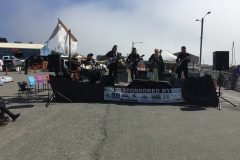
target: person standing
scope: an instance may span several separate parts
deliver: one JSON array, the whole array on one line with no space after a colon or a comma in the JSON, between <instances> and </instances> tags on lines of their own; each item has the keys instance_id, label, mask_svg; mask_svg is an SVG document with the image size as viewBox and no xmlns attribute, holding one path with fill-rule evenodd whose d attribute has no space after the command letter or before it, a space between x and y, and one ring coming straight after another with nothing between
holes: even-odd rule
<instances>
[{"instance_id":1,"label":"person standing","mask_svg":"<svg viewBox=\"0 0 240 160\"><path fill-rule=\"evenodd\" d=\"M154 64L156 67L152 69L153 74L154 76L154 80L163 80L164 70L165 72L164 65L165 67L164 62L161 55L161 51L158 51L160 50L156 48L154 51L155 53L151 55L151 57L149 59L149 64Z\"/></svg>"},{"instance_id":2,"label":"person standing","mask_svg":"<svg viewBox=\"0 0 240 160\"><path fill-rule=\"evenodd\" d=\"M4 65L2 60L0 58L0 71L4 71L3 70L2 66Z\"/></svg>"},{"instance_id":3,"label":"person standing","mask_svg":"<svg viewBox=\"0 0 240 160\"><path fill-rule=\"evenodd\" d=\"M188 64L190 61L190 57L189 53L186 52L186 48L187 47L183 46L181 47L181 51L176 60L177 64L177 68L178 78L181 79L182 71L184 74L185 79L189 78L188 77Z\"/></svg>"},{"instance_id":4,"label":"person standing","mask_svg":"<svg viewBox=\"0 0 240 160\"><path fill-rule=\"evenodd\" d=\"M240 65L237 65L237 67L233 69L233 71L231 79L231 89L234 90L235 90L236 85L238 81L238 78L240 74Z\"/></svg>"},{"instance_id":5,"label":"person standing","mask_svg":"<svg viewBox=\"0 0 240 160\"><path fill-rule=\"evenodd\" d=\"M110 51L104 56L107 57L107 63L109 70L109 75L114 75L115 79L115 83L118 84L119 84L118 79L117 71L118 67L118 61L120 58L120 53L117 52L117 45L114 45L111 51Z\"/></svg>"},{"instance_id":6,"label":"person standing","mask_svg":"<svg viewBox=\"0 0 240 160\"><path fill-rule=\"evenodd\" d=\"M133 80L138 78L138 62L140 61L140 57L138 53L137 54L137 50L136 48L132 48L132 51L130 55L128 56L127 61L127 66L128 64L130 69L131 75L131 76L132 82ZM134 77L135 75L135 79Z\"/></svg>"}]
</instances>

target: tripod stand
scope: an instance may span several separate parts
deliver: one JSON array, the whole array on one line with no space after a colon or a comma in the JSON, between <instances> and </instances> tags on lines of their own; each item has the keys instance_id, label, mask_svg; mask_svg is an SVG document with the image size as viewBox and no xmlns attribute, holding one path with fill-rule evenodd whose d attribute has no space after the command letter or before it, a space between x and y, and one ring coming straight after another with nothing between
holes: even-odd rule
<instances>
[{"instance_id":1,"label":"tripod stand","mask_svg":"<svg viewBox=\"0 0 240 160\"><path fill-rule=\"evenodd\" d=\"M52 94L48 100L47 104L46 102L46 107L48 107L53 99L55 96L56 98L57 93L59 95L70 102L72 102L72 101L60 93L56 91L56 92L51 91L54 92ZM51 92L50 91L50 93L51 93Z\"/></svg>"},{"instance_id":2,"label":"tripod stand","mask_svg":"<svg viewBox=\"0 0 240 160\"><path fill-rule=\"evenodd\" d=\"M221 110L221 103L223 102L227 102L231 104L236 107L236 105L226 99L221 96L221 91L220 93L221 88L220 90L221 86L221 81L219 84L219 91L218 96L219 100L218 109ZM221 79L222 74L221 76L221 69L220 72L219 76ZM221 101L220 98L224 100L225 101Z\"/></svg>"}]
</instances>

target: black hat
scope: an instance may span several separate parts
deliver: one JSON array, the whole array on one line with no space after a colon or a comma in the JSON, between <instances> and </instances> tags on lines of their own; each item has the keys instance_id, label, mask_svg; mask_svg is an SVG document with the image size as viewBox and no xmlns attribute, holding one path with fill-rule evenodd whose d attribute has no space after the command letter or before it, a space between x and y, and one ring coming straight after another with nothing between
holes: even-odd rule
<instances>
[{"instance_id":1,"label":"black hat","mask_svg":"<svg viewBox=\"0 0 240 160\"><path fill-rule=\"evenodd\" d=\"M180 48L187 49L185 48L187 47L183 46Z\"/></svg>"},{"instance_id":2,"label":"black hat","mask_svg":"<svg viewBox=\"0 0 240 160\"><path fill-rule=\"evenodd\" d=\"M93 56L93 55L94 54L90 53L86 56L88 57Z\"/></svg>"}]
</instances>

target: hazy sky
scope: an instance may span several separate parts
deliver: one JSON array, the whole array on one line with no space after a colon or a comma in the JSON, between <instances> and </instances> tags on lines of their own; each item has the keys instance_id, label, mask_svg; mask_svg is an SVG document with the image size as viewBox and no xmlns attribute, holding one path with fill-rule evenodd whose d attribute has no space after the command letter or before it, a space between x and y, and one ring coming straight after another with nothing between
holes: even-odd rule
<instances>
[{"instance_id":1,"label":"hazy sky","mask_svg":"<svg viewBox=\"0 0 240 160\"><path fill-rule=\"evenodd\" d=\"M213 51L229 51L230 55L230 65L232 61L232 48L234 41L235 51L235 59L237 64L240 64L240 38L239 34L240 28L240 22L237 18L240 14L240 0L60 0L0 0L0 37L7 38L8 42L21 41L26 44L30 41L37 43L44 43L50 36L57 23L58 17L67 26L78 40L78 47L77 52L84 55L91 53L95 55L105 55L116 43L119 52L126 56L131 50L132 42L144 42L135 44L139 54L145 54L144 59L148 59L153 52L155 48L166 50L172 53L180 52L181 46L186 46L187 52L199 56L200 52L201 22L195 20L203 18L209 11L212 13L204 17L202 57L204 64L212 64ZM49 48L53 49L57 48L57 37L50 41Z\"/></svg>"}]
</instances>

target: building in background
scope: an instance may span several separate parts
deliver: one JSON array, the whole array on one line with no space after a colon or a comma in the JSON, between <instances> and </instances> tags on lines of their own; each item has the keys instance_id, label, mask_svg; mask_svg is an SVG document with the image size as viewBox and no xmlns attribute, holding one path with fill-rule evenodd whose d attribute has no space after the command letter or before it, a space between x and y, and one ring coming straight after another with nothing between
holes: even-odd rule
<instances>
[{"instance_id":1,"label":"building in background","mask_svg":"<svg viewBox=\"0 0 240 160\"><path fill-rule=\"evenodd\" d=\"M7 39L5 38L1 38L0 36L0 43L8 43Z\"/></svg>"},{"instance_id":2,"label":"building in background","mask_svg":"<svg viewBox=\"0 0 240 160\"><path fill-rule=\"evenodd\" d=\"M43 55L47 56L47 55L51 54L50 50L46 45L42 44L36 44L18 43L4 43L0 42L0 58L1 60L3 56L15 56L15 57L20 59L22 58L24 59L32 55Z\"/></svg>"}]
</instances>

